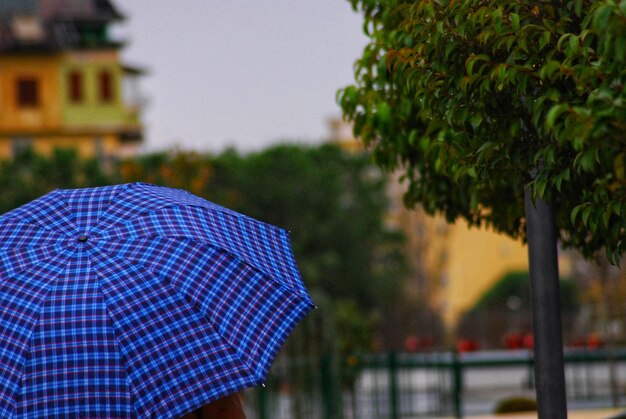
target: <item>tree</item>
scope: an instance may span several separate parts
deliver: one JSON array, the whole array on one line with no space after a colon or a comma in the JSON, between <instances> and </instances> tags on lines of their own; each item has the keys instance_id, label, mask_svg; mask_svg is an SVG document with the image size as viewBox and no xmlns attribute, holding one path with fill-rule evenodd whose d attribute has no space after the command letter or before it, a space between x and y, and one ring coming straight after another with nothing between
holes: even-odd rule
<instances>
[{"instance_id":1,"label":"tree","mask_svg":"<svg viewBox=\"0 0 626 419\"><path fill-rule=\"evenodd\" d=\"M376 161L388 170L401 166L411 184L405 198L407 205L422 204L429 213L441 212L451 221L464 217L472 225L486 224L515 238L531 238L529 247L535 327L542 339L535 335L537 389L540 416L564 417L565 406L556 260L556 239L588 256L604 248L610 260L617 261L626 247L626 184L625 180L626 76L626 3L612 0L495 1L453 0L351 0L353 7L365 15L365 30L372 40L356 64L356 85L341 90L337 95L345 115L355 122L355 133L374 150ZM560 370L543 370L544 359L551 367L561 363Z\"/></svg>"},{"instance_id":2,"label":"tree","mask_svg":"<svg viewBox=\"0 0 626 419\"><path fill-rule=\"evenodd\" d=\"M0 161L0 189L2 193L0 197L0 213L3 213L28 202L56 188L72 188L104 185L111 182L111 178L105 173L96 159L81 159L76 151L71 149L56 149L48 156L37 154L30 148L20 153L14 158Z\"/></svg>"},{"instance_id":3,"label":"tree","mask_svg":"<svg viewBox=\"0 0 626 419\"><path fill-rule=\"evenodd\" d=\"M170 187L184 189L197 195L206 193L207 186L212 174L212 166L207 156L194 152L159 152L139 156L119 162L117 171L123 182L144 182L165 185Z\"/></svg>"},{"instance_id":4,"label":"tree","mask_svg":"<svg viewBox=\"0 0 626 419\"><path fill-rule=\"evenodd\" d=\"M356 64L356 84L341 90L337 96L345 115L355 122L355 131L374 152L375 160L388 170L401 166L411 184L405 198L408 205L422 204L429 213L442 212L450 222L463 217L472 225L486 224L514 238L525 238L524 190L527 186L535 196L555 204L560 241L588 256L604 247L611 261L616 261L625 249L626 213L626 80L626 5L611 0L527 1L400 1L350 0L354 7L365 14L365 30L372 40Z\"/></svg>"}]
</instances>

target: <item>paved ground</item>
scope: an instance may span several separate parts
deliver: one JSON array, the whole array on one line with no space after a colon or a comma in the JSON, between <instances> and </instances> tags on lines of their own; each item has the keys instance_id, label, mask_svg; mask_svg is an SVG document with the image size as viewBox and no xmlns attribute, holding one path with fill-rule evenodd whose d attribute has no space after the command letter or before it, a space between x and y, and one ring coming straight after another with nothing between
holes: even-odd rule
<instances>
[{"instance_id":1,"label":"paved ground","mask_svg":"<svg viewBox=\"0 0 626 419\"><path fill-rule=\"evenodd\" d=\"M622 418L626 418L626 408L620 408L618 409L607 409L585 410L579 410L568 412L568 419L601 419ZM536 419L537 417L536 413L517 413L519 414L496 415L490 415L472 416L467 419Z\"/></svg>"}]
</instances>

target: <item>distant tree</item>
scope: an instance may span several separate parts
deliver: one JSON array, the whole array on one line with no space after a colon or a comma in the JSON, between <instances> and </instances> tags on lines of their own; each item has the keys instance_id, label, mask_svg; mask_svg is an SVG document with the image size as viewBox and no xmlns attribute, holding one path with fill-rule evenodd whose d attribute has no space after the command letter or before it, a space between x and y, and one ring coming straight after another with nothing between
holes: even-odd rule
<instances>
[{"instance_id":1,"label":"distant tree","mask_svg":"<svg viewBox=\"0 0 626 419\"><path fill-rule=\"evenodd\" d=\"M0 213L3 213L28 202L54 189L61 188L72 188L104 185L111 182L112 178L105 173L96 159L81 159L74 149L55 149L51 155L36 154L32 149L27 149L11 159L6 159L0 162Z\"/></svg>"},{"instance_id":2,"label":"distant tree","mask_svg":"<svg viewBox=\"0 0 626 419\"><path fill-rule=\"evenodd\" d=\"M483 293L472 307L462 315L457 327L457 335L481 340L482 346L491 347L501 346L506 333L511 332L517 332L524 333L532 331L530 297L530 284L528 272L510 272L503 276L490 288ZM561 279L560 290L560 300L566 338L573 338L576 334L574 327L577 312L580 306L579 286L571 279Z\"/></svg>"},{"instance_id":3,"label":"distant tree","mask_svg":"<svg viewBox=\"0 0 626 419\"><path fill-rule=\"evenodd\" d=\"M513 296L519 298L519 304L515 304L517 309L522 309L530 311L529 303L530 299L529 272L510 272L497 281L492 287L482 294L474 306L475 309L490 308L504 308L505 305L511 305L509 298ZM574 312L579 304L576 292L576 287L570 279L562 279L561 296L561 304L564 311Z\"/></svg>"},{"instance_id":4,"label":"distant tree","mask_svg":"<svg viewBox=\"0 0 626 419\"><path fill-rule=\"evenodd\" d=\"M170 187L184 189L197 195L202 195L206 193L208 183L212 175L212 167L209 157L195 152L173 152L152 153L123 160L119 162L117 171L122 182L144 182L170 186Z\"/></svg>"}]
</instances>

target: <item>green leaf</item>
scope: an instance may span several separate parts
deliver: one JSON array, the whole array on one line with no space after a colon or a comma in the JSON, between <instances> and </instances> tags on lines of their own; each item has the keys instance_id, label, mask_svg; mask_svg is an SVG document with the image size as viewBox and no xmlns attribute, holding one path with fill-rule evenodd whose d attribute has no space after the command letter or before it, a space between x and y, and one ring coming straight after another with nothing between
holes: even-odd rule
<instances>
[{"instance_id":1,"label":"green leaf","mask_svg":"<svg viewBox=\"0 0 626 419\"><path fill-rule=\"evenodd\" d=\"M527 37L522 35L518 39L518 44L521 50L528 54L529 51L528 46Z\"/></svg>"},{"instance_id":2,"label":"green leaf","mask_svg":"<svg viewBox=\"0 0 626 419\"><path fill-rule=\"evenodd\" d=\"M539 41L539 47L540 51L542 49L550 43L551 37L551 32L547 31L544 31Z\"/></svg>"},{"instance_id":3,"label":"green leaf","mask_svg":"<svg viewBox=\"0 0 626 419\"><path fill-rule=\"evenodd\" d=\"M475 76L473 76L465 75L461 81L460 85L460 89L464 92L466 92L471 85L475 78Z\"/></svg>"},{"instance_id":4,"label":"green leaf","mask_svg":"<svg viewBox=\"0 0 626 419\"><path fill-rule=\"evenodd\" d=\"M474 113L469 119L472 126L475 129L479 127L483 121L483 116L479 113Z\"/></svg>"},{"instance_id":5,"label":"green leaf","mask_svg":"<svg viewBox=\"0 0 626 419\"><path fill-rule=\"evenodd\" d=\"M542 67L539 73L540 77L545 80L553 80L554 78L555 73L559 71L561 65L560 61L550 60L543 66Z\"/></svg>"},{"instance_id":6,"label":"green leaf","mask_svg":"<svg viewBox=\"0 0 626 419\"><path fill-rule=\"evenodd\" d=\"M575 206L572 210L570 215L570 219L571 223L575 225L577 216L581 210L584 206L584 204L580 204L582 205Z\"/></svg>"},{"instance_id":7,"label":"green leaf","mask_svg":"<svg viewBox=\"0 0 626 419\"><path fill-rule=\"evenodd\" d=\"M597 230L597 225L598 225L596 217L589 217L588 225L589 231L591 234L595 234Z\"/></svg>"},{"instance_id":8,"label":"green leaf","mask_svg":"<svg viewBox=\"0 0 626 419\"><path fill-rule=\"evenodd\" d=\"M622 36L616 39L615 42L615 58L616 62L620 62L623 63L626 59L626 36Z\"/></svg>"},{"instance_id":9,"label":"green leaf","mask_svg":"<svg viewBox=\"0 0 626 419\"><path fill-rule=\"evenodd\" d=\"M497 80L501 82L504 78L506 71L507 67L506 64L497 64L492 70L489 76L491 80Z\"/></svg>"},{"instance_id":10,"label":"green leaf","mask_svg":"<svg viewBox=\"0 0 626 419\"><path fill-rule=\"evenodd\" d=\"M509 18L512 24L513 31L517 32L519 30L520 24L520 19L518 14L516 13L511 13L510 15L509 13Z\"/></svg>"},{"instance_id":11,"label":"green leaf","mask_svg":"<svg viewBox=\"0 0 626 419\"><path fill-rule=\"evenodd\" d=\"M571 33L566 33L562 35L557 42L557 49L559 50L563 50L563 44L568 41L569 38L575 36Z\"/></svg>"},{"instance_id":12,"label":"green leaf","mask_svg":"<svg viewBox=\"0 0 626 419\"><path fill-rule=\"evenodd\" d=\"M469 76L473 75L473 67L477 61L478 62L482 61L486 62L490 60L489 56L485 54L479 54L477 55L472 55L467 59L465 64L466 72Z\"/></svg>"},{"instance_id":13,"label":"green leaf","mask_svg":"<svg viewBox=\"0 0 626 419\"><path fill-rule=\"evenodd\" d=\"M567 52L569 57L578 55L580 50L579 43L579 38L576 36L571 36L569 39L568 47Z\"/></svg>"},{"instance_id":14,"label":"green leaf","mask_svg":"<svg viewBox=\"0 0 626 419\"><path fill-rule=\"evenodd\" d=\"M594 169L594 166L599 157L598 154L598 149L592 148L580 153L575 160L574 164L579 166L583 171L590 172Z\"/></svg>"},{"instance_id":15,"label":"green leaf","mask_svg":"<svg viewBox=\"0 0 626 419\"><path fill-rule=\"evenodd\" d=\"M611 212L607 211L606 210L603 214L602 219L603 226L606 228L610 226L609 225L610 219L612 215Z\"/></svg>"},{"instance_id":16,"label":"green leaf","mask_svg":"<svg viewBox=\"0 0 626 419\"><path fill-rule=\"evenodd\" d=\"M585 206L585 207L582 211L582 219L583 225L587 227L588 226L588 222L591 214L592 208L591 206Z\"/></svg>"},{"instance_id":17,"label":"green leaf","mask_svg":"<svg viewBox=\"0 0 626 419\"><path fill-rule=\"evenodd\" d=\"M543 197L545 196L545 192L547 185L547 180L545 179L537 179L535 182L535 192L537 197Z\"/></svg>"},{"instance_id":18,"label":"green leaf","mask_svg":"<svg viewBox=\"0 0 626 419\"><path fill-rule=\"evenodd\" d=\"M558 192L561 192L562 185L564 181L568 181L569 179L569 169L566 169L558 174L555 179L555 184Z\"/></svg>"},{"instance_id":19,"label":"green leaf","mask_svg":"<svg viewBox=\"0 0 626 419\"><path fill-rule=\"evenodd\" d=\"M554 127L557 118L569 109L569 104L565 103L561 103L551 107L546 116L545 126L548 131L551 131Z\"/></svg>"},{"instance_id":20,"label":"green leaf","mask_svg":"<svg viewBox=\"0 0 626 419\"><path fill-rule=\"evenodd\" d=\"M607 4L597 8L593 14L593 18L592 23L594 29L599 30L605 30L609 25L610 19L613 9L611 5Z\"/></svg>"},{"instance_id":21,"label":"green leaf","mask_svg":"<svg viewBox=\"0 0 626 419\"><path fill-rule=\"evenodd\" d=\"M377 109L377 116L378 120L382 125L387 126L391 121L391 108L388 103L384 102L382 102L378 104Z\"/></svg>"},{"instance_id":22,"label":"green leaf","mask_svg":"<svg viewBox=\"0 0 626 419\"><path fill-rule=\"evenodd\" d=\"M561 188L563 179L559 177L558 176L555 180L555 185L558 192L561 192Z\"/></svg>"},{"instance_id":23,"label":"green leaf","mask_svg":"<svg viewBox=\"0 0 626 419\"><path fill-rule=\"evenodd\" d=\"M613 168L616 179L621 180L626 180L626 168L625 161L626 153L621 151L615 158L613 162Z\"/></svg>"},{"instance_id":24,"label":"green leaf","mask_svg":"<svg viewBox=\"0 0 626 419\"><path fill-rule=\"evenodd\" d=\"M444 56L447 60L448 59L450 55L455 49L458 44L458 42L453 40L453 41L448 42L445 49Z\"/></svg>"}]
</instances>

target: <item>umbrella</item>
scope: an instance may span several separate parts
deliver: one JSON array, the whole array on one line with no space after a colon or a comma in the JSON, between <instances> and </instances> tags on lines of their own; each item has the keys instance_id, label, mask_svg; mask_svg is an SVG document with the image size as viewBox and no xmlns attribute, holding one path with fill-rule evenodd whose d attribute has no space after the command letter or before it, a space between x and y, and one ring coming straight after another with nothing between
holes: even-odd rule
<instances>
[{"instance_id":1,"label":"umbrella","mask_svg":"<svg viewBox=\"0 0 626 419\"><path fill-rule=\"evenodd\" d=\"M140 183L91 188L56 190L0 216L0 417L74 417L79 418L178 417L222 396L263 382L281 345L296 325L313 307L297 269L287 232L220 206L181 190Z\"/></svg>"}]
</instances>

